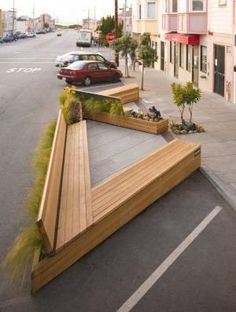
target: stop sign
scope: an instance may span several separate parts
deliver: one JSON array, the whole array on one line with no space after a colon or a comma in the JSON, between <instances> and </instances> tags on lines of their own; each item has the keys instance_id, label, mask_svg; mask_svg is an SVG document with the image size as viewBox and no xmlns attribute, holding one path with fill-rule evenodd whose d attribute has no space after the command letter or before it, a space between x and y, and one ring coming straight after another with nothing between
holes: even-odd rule
<instances>
[{"instance_id":1,"label":"stop sign","mask_svg":"<svg viewBox=\"0 0 236 312\"><path fill-rule=\"evenodd\" d=\"M108 33L106 36L107 41L110 43L115 39L115 35L112 33Z\"/></svg>"}]
</instances>

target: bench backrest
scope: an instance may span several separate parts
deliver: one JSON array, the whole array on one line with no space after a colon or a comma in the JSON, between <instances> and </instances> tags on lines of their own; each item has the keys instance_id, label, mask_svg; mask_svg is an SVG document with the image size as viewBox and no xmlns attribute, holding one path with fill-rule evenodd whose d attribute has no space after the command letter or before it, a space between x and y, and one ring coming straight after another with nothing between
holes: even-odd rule
<instances>
[{"instance_id":1,"label":"bench backrest","mask_svg":"<svg viewBox=\"0 0 236 312\"><path fill-rule=\"evenodd\" d=\"M38 216L36 223L44 241L46 252L50 253L54 250L58 209L60 197L60 193L64 155L66 135L67 127L60 109L59 113L52 146L50 158L47 172L44 187L41 203Z\"/></svg>"},{"instance_id":2,"label":"bench backrest","mask_svg":"<svg viewBox=\"0 0 236 312\"><path fill-rule=\"evenodd\" d=\"M137 101L139 98L139 88L137 84L133 83L110 89L105 90L98 93L99 94L105 96L114 96L120 98L120 99L123 105L124 104L131 102Z\"/></svg>"}]
</instances>

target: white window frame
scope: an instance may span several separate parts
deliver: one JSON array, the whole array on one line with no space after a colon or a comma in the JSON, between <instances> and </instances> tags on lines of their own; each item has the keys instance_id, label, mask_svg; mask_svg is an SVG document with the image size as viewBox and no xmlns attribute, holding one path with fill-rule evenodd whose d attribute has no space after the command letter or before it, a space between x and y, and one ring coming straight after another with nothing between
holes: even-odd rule
<instances>
[{"instance_id":1,"label":"white window frame","mask_svg":"<svg viewBox=\"0 0 236 312\"><path fill-rule=\"evenodd\" d=\"M147 19L156 19L156 1L147 1ZM152 5L154 10L152 11L154 12L150 11L149 12L149 7L150 3ZM153 13L152 14L149 15L149 13ZM152 15L153 14L153 17Z\"/></svg>"},{"instance_id":2,"label":"white window frame","mask_svg":"<svg viewBox=\"0 0 236 312\"><path fill-rule=\"evenodd\" d=\"M190 0L189 3L189 11L192 12L205 12L206 10L206 0L200 0L198 1L202 1L203 5L203 9L201 10L193 10L193 1L197 1L195 0Z\"/></svg>"}]
</instances>

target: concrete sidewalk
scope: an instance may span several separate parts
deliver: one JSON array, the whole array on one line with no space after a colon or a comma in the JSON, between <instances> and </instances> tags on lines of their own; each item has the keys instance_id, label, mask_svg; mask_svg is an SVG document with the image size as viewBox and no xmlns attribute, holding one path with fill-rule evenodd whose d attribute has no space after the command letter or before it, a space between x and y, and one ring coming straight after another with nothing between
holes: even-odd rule
<instances>
[{"instance_id":1,"label":"concrete sidewalk","mask_svg":"<svg viewBox=\"0 0 236 312\"><path fill-rule=\"evenodd\" d=\"M236 105L228 103L219 95L211 93L202 92L201 100L194 106L193 121L199 125L203 126L206 132L197 134L179 135L171 134L180 139L201 144L202 148L202 164L201 169L203 173L215 186L220 193L236 211ZM152 69L145 69L144 91L140 91L140 96L146 108L150 107L154 105L160 110L163 117L180 122L180 114L172 99L171 84L175 80L169 77L163 72ZM141 75L141 71L137 68L136 72L130 71L130 75L134 78L124 79L125 83L137 82L140 87ZM123 65L121 61L121 70Z\"/></svg>"}]
</instances>

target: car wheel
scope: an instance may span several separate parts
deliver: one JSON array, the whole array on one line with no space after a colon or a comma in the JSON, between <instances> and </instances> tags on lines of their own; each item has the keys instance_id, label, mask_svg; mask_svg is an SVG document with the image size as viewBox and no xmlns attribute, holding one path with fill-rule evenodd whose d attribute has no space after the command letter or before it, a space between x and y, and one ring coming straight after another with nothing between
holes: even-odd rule
<instances>
[{"instance_id":1,"label":"car wheel","mask_svg":"<svg viewBox=\"0 0 236 312\"><path fill-rule=\"evenodd\" d=\"M84 85L86 86L90 86L92 81L91 82L91 78L90 77L86 77L84 80Z\"/></svg>"},{"instance_id":2,"label":"car wheel","mask_svg":"<svg viewBox=\"0 0 236 312\"><path fill-rule=\"evenodd\" d=\"M114 75L112 79L112 82L115 83L120 81L120 77L118 75Z\"/></svg>"},{"instance_id":3,"label":"car wheel","mask_svg":"<svg viewBox=\"0 0 236 312\"><path fill-rule=\"evenodd\" d=\"M72 85L72 82L70 80L66 79L65 81L67 84Z\"/></svg>"}]
</instances>

